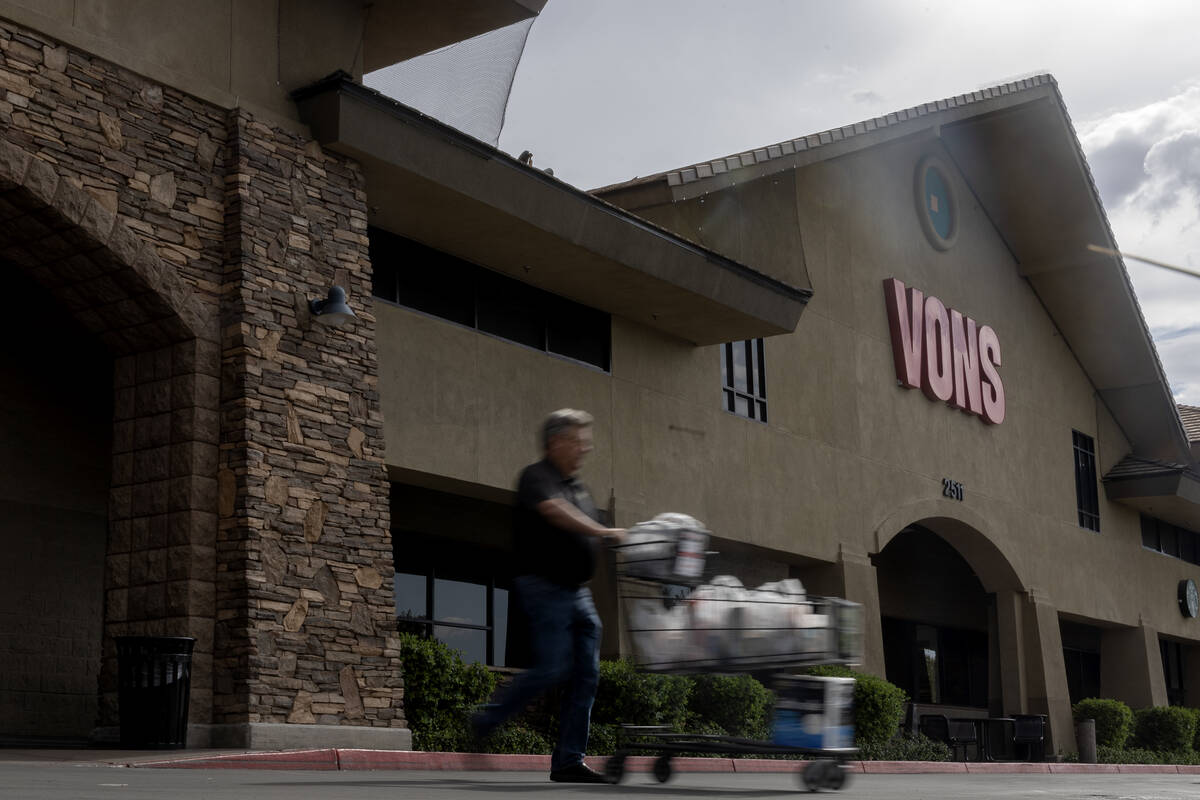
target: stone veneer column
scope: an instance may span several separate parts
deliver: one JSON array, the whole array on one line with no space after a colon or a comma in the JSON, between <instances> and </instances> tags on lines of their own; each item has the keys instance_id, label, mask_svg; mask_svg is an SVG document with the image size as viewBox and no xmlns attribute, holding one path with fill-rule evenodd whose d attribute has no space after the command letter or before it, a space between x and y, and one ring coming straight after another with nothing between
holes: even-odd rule
<instances>
[{"instance_id":1,"label":"stone veneer column","mask_svg":"<svg viewBox=\"0 0 1200 800\"><path fill-rule=\"evenodd\" d=\"M189 721L200 726L211 721L213 630L215 610L215 567L218 364L216 343L196 339L118 358L114 365L114 423L110 531L107 557L105 634L101 680L101 727L115 726L118 720L115 636L132 635L189 636L195 638Z\"/></svg>"},{"instance_id":2,"label":"stone veneer column","mask_svg":"<svg viewBox=\"0 0 1200 800\"><path fill-rule=\"evenodd\" d=\"M412 745L402 712L402 682L393 603L388 481L384 468L368 246L366 200L361 171L354 162L324 154L317 145L260 123L242 110L230 118L226 205L226 259L222 298L222 429L219 478L218 607L214 744L265 747L313 745L406 748ZM344 286L358 318L342 328L324 328L309 320L308 299L322 298L333 284Z\"/></svg>"}]
</instances>

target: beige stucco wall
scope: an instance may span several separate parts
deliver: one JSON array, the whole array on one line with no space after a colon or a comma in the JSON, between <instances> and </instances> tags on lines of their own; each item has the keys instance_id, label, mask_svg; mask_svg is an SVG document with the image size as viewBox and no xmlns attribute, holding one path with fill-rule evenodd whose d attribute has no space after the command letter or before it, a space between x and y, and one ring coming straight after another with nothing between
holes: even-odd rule
<instances>
[{"instance_id":1,"label":"beige stucco wall","mask_svg":"<svg viewBox=\"0 0 1200 800\"><path fill-rule=\"evenodd\" d=\"M816 292L795 333L766 340L769 425L751 422L721 410L718 347L693 348L622 319L613 319L612 376L376 301L380 321L381 383L389 464L507 489L521 465L537 454L533 434L543 413L561 405L583 406L597 415L597 454L585 473L599 499L614 493L618 523L627 524L667 509L693 513L721 535L803 558L837 561L839 549L874 554L906 525L936 515L966 521L983 535L974 566L989 587L984 559L1006 559L1015 573L1018 591L1034 591L1042 606L1102 623L1149 628L1196 640L1200 625L1182 620L1175 602L1176 581L1197 571L1193 565L1142 550L1137 512L1107 501L1100 486L1101 533L1077 526L1071 431L1078 430L1096 438L1101 475L1130 450L1124 437L992 225L956 175L961 227L955 248L937 252L924 237L913 203L913 171L923 154L943 155L935 138L894 143L738 187L736 200L709 197L703 205L715 214L710 226L699 203L647 215L714 232L724 223L729 248L755 266L755 251L763 246L804 250L762 255L774 272L792 278L805 274ZM998 332L1008 417L997 427L897 386L881 281L894 276ZM755 208L757 238L727 220L728 207ZM965 484L963 502L941 498L943 476ZM759 187L772 203L753 196Z\"/></svg>"}]
</instances>

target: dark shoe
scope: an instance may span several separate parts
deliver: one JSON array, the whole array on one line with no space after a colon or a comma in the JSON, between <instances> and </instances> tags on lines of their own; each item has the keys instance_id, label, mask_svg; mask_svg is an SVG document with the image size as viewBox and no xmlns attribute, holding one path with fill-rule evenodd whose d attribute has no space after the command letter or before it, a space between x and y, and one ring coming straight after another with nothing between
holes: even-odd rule
<instances>
[{"instance_id":1,"label":"dark shoe","mask_svg":"<svg viewBox=\"0 0 1200 800\"><path fill-rule=\"evenodd\" d=\"M585 783L609 783L605 775L592 769L582 762L575 765L551 772L550 780L556 782Z\"/></svg>"}]
</instances>

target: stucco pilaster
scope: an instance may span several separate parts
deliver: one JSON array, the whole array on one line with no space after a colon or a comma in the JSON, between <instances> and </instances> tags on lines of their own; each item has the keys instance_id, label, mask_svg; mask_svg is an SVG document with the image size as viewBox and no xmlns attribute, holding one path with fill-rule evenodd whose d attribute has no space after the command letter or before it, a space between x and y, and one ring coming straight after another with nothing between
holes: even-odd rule
<instances>
[{"instance_id":1,"label":"stucco pilaster","mask_svg":"<svg viewBox=\"0 0 1200 800\"><path fill-rule=\"evenodd\" d=\"M1145 625L1129 628L1107 629L1102 632L1101 647L1101 693L1104 697L1120 700L1135 709L1168 704L1157 631Z\"/></svg>"}]
</instances>

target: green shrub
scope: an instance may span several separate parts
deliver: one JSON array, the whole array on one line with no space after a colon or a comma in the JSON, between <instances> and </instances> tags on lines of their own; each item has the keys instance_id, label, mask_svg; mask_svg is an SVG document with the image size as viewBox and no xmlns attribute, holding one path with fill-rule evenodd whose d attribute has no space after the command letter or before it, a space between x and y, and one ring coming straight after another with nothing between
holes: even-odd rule
<instances>
[{"instance_id":1,"label":"green shrub","mask_svg":"<svg viewBox=\"0 0 1200 800\"><path fill-rule=\"evenodd\" d=\"M689 708L692 716L688 723L689 732L717 732L714 727L731 736L753 739L768 739L770 734L770 716L774 701L773 693L750 675L708 675L695 676Z\"/></svg>"},{"instance_id":2,"label":"green shrub","mask_svg":"<svg viewBox=\"0 0 1200 800\"><path fill-rule=\"evenodd\" d=\"M1086 698L1077 702L1073 708L1074 721L1078 721L1091 718L1095 721L1097 747L1123 748L1127 742L1133 727L1133 712L1126 704L1118 700L1098 698Z\"/></svg>"},{"instance_id":3,"label":"green shrub","mask_svg":"<svg viewBox=\"0 0 1200 800\"><path fill-rule=\"evenodd\" d=\"M686 676L665 675L639 672L628 660L601 661L599 683L592 713L592 721L605 724L666 725L681 728L687 724L689 701L693 687L692 679Z\"/></svg>"},{"instance_id":4,"label":"green shrub","mask_svg":"<svg viewBox=\"0 0 1200 800\"><path fill-rule=\"evenodd\" d=\"M862 760L887 761L951 761L952 755L950 747L942 742L930 739L924 735L905 732L895 738L885 742L873 742L863 745L860 750Z\"/></svg>"},{"instance_id":5,"label":"green shrub","mask_svg":"<svg viewBox=\"0 0 1200 800\"><path fill-rule=\"evenodd\" d=\"M1192 753L1196 724L1195 717L1189 709L1175 706L1153 707L1138 710L1135 714L1134 725L1134 738L1136 746L1156 751Z\"/></svg>"},{"instance_id":6,"label":"green shrub","mask_svg":"<svg viewBox=\"0 0 1200 800\"><path fill-rule=\"evenodd\" d=\"M414 749L429 751L462 751L471 740L467 720L471 708L487 700L495 687L495 678L482 664L464 664L460 654L438 641L407 633L400 636L405 690L405 712L412 731Z\"/></svg>"},{"instance_id":7,"label":"green shrub","mask_svg":"<svg viewBox=\"0 0 1200 800\"><path fill-rule=\"evenodd\" d=\"M518 722L511 722L501 726L483 740L481 749L485 752L494 753L527 754L550 754L554 746L549 739L540 732Z\"/></svg>"},{"instance_id":8,"label":"green shrub","mask_svg":"<svg viewBox=\"0 0 1200 800\"><path fill-rule=\"evenodd\" d=\"M1194 708L1188 709L1191 713L1195 722L1195 734L1193 740L1193 750L1198 754L1200 754L1200 709Z\"/></svg>"},{"instance_id":9,"label":"green shrub","mask_svg":"<svg viewBox=\"0 0 1200 800\"><path fill-rule=\"evenodd\" d=\"M808 674L835 677L855 677L853 721L855 728L855 743L860 748L884 745L895 736L904 716L908 696L903 690L880 677L854 671L845 667L831 665L809 668Z\"/></svg>"},{"instance_id":10,"label":"green shrub","mask_svg":"<svg viewBox=\"0 0 1200 800\"><path fill-rule=\"evenodd\" d=\"M1193 765L1200 764L1200 757L1193 751L1157 751L1144 748L1114 748L1097 746L1097 762L1107 764L1144 764Z\"/></svg>"}]
</instances>

